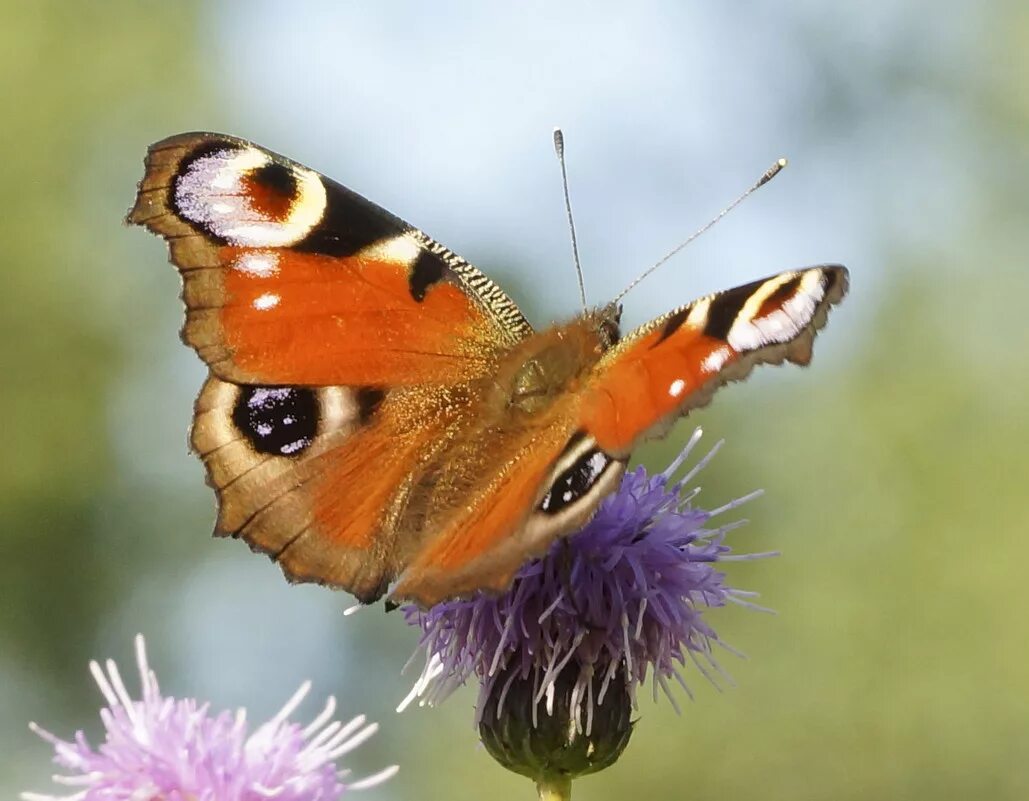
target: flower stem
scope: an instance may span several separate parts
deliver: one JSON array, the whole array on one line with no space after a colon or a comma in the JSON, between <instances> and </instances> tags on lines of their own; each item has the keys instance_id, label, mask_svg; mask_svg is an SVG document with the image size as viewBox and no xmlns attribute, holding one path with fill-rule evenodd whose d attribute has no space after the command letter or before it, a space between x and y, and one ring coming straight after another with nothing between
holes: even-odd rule
<instances>
[{"instance_id":1,"label":"flower stem","mask_svg":"<svg viewBox=\"0 0 1029 801\"><path fill-rule=\"evenodd\" d=\"M570 801L571 797L571 778L564 776L553 776L537 781L536 785L540 801Z\"/></svg>"}]
</instances>

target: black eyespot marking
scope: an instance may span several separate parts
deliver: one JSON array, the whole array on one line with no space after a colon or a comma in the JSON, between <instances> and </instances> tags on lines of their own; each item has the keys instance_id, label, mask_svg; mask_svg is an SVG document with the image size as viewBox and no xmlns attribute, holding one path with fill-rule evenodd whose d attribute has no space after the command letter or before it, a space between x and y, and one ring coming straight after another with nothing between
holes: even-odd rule
<instances>
[{"instance_id":1,"label":"black eyespot marking","mask_svg":"<svg viewBox=\"0 0 1029 801\"><path fill-rule=\"evenodd\" d=\"M597 448L585 452L574 464L559 475L538 506L539 510L547 514L556 514L582 497L588 492L612 462L611 458Z\"/></svg>"},{"instance_id":2,"label":"black eyespot marking","mask_svg":"<svg viewBox=\"0 0 1029 801\"><path fill-rule=\"evenodd\" d=\"M288 456L298 456L311 445L317 432L318 418L318 403L314 391L300 387L242 386L232 416L234 425L247 439L255 451L265 454Z\"/></svg>"},{"instance_id":3,"label":"black eyespot marking","mask_svg":"<svg viewBox=\"0 0 1029 801\"><path fill-rule=\"evenodd\" d=\"M580 429L573 433L565 447L566 451L573 449L576 445L586 437L586 432Z\"/></svg>"},{"instance_id":4,"label":"black eyespot marking","mask_svg":"<svg viewBox=\"0 0 1029 801\"><path fill-rule=\"evenodd\" d=\"M750 296L766 282L762 279L724 292L715 296L711 301L704 330L704 335L715 338L725 340L740 311Z\"/></svg>"},{"instance_id":5,"label":"black eyespot marking","mask_svg":"<svg viewBox=\"0 0 1029 801\"><path fill-rule=\"evenodd\" d=\"M419 255L411 269L409 280L409 286L412 297L419 303L423 301L428 288L442 279L444 275L445 266L442 260L436 255L423 250Z\"/></svg>"},{"instance_id":6,"label":"black eyespot marking","mask_svg":"<svg viewBox=\"0 0 1029 801\"><path fill-rule=\"evenodd\" d=\"M655 347L672 335L684 324L692 308L692 304L677 311L671 315L665 323L660 336L651 347Z\"/></svg>"},{"instance_id":7,"label":"black eyespot marking","mask_svg":"<svg viewBox=\"0 0 1029 801\"><path fill-rule=\"evenodd\" d=\"M273 161L252 171L249 176L250 180L264 188L282 197L293 199L298 193L298 182L292 169L284 164Z\"/></svg>"},{"instance_id":8,"label":"black eyespot marking","mask_svg":"<svg viewBox=\"0 0 1029 801\"><path fill-rule=\"evenodd\" d=\"M241 180L247 196L246 202L249 209L262 219L284 223L289 220L292 208L300 192L300 184L294 171L286 164L272 161L250 171Z\"/></svg>"},{"instance_id":9,"label":"black eyespot marking","mask_svg":"<svg viewBox=\"0 0 1029 801\"><path fill-rule=\"evenodd\" d=\"M356 391L356 398L358 409L359 420L362 424L367 422L377 410L385 396L385 391L374 387L362 387Z\"/></svg>"}]
</instances>

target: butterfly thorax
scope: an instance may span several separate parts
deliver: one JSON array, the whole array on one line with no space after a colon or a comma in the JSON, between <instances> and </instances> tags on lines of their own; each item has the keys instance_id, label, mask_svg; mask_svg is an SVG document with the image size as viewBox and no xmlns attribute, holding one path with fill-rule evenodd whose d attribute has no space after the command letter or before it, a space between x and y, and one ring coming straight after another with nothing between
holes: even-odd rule
<instances>
[{"instance_id":1,"label":"butterfly thorax","mask_svg":"<svg viewBox=\"0 0 1029 801\"><path fill-rule=\"evenodd\" d=\"M524 340L503 357L501 367L495 380L494 403L509 412L535 415L546 409L561 395L574 390L604 354L618 338L618 308L610 306L605 308L585 313L566 323L553 326Z\"/></svg>"}]
</instances>

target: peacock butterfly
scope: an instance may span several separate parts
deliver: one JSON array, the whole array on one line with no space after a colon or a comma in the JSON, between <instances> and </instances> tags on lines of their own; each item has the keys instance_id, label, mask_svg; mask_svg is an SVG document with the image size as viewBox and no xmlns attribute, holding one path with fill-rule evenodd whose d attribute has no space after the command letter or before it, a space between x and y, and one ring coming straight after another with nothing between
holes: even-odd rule
<instances>
[{"instance_id":1,"label":"peacock butterfly","mask_svg":"<svg viewBox=\"0 0 1029 801\"><path fill-rule=\"evenodd\" d=\"M503 591L521 564L587 521L603 497L615 489L634 446L709 400L720 385L744 378L757 363L809 363L815 334L847 290L847 271L835 264L789 271L693 301L621 337L617 302L537 332L503 291L479 270L423 233L336 182L245 140L213 133L186 133L153 144L129 219L164 237L182 278L186 317L182 336L210 369L196 402L191 441L219 498L215 534L240 537L278 562L290 580L319 582L347 590L366 603L386 594L426 606L480 589Z\"/></svg>"}]
</instances>

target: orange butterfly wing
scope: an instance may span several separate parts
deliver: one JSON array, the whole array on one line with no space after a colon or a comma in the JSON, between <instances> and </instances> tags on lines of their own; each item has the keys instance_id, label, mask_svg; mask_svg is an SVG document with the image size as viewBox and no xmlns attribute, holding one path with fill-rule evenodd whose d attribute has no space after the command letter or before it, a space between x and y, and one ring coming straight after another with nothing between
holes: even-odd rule
<instances>
[{"instance_id":1,"label":"orange butterfly wing","mask_svg":"<svg viewBox=\"0 0 1029 801\"><path fill-rule=\"evenodd\" d=\"M531 327L508 297L483 274L431 238L353 192L299 164L232 136L200 133L175 136L152 145L146 158L146 171L128 219L165 237L183 278L186 321L182 335L220 378L237 383L325 385L381 385L448 384L484 375L494 368L495 354L531 333Z\"/></svg>"},{"instance_id":2,"label":"orange butterfly wing","mask_svg":"<svg viewBox=\"0 0 1029 801\"><path fill-rule=\"evenodd\" d=\"M215 534L238 536L279 563L290 580L320 582L347 589L364 601L379 597L399 568L394 558L394 541L401 525L396 512L403 508L410 477L443 435L443 416L432 417L432 410L382 393L337 386L317 388L236 385L211 375L198 397L191 437L193 448L202 457L219 501ZM419 425L412 425L411 414L420 414ZM264 438L254 438L253 431L265 431Z\"/></svg>"},{"instance_id":3,"label":"orange butterfly wing","mask_svg":"<svg viewBox=\"0 0 1029 801\"><path fill-rule=\"evenodd\" d=\"M781 363L785 360L804 365L810 361L814 335L827 321L828 310L842 299L847 289L847 270L838 266L829 265L784 273L701 298L638 329L607 353L598 365L594 377L585 390L581 412L582 425L608 454L625 455L644 437L656 433L689 410L708 404L715 390L729 381L743 380L757 363Z\"/></svg>"}]
</instances>

